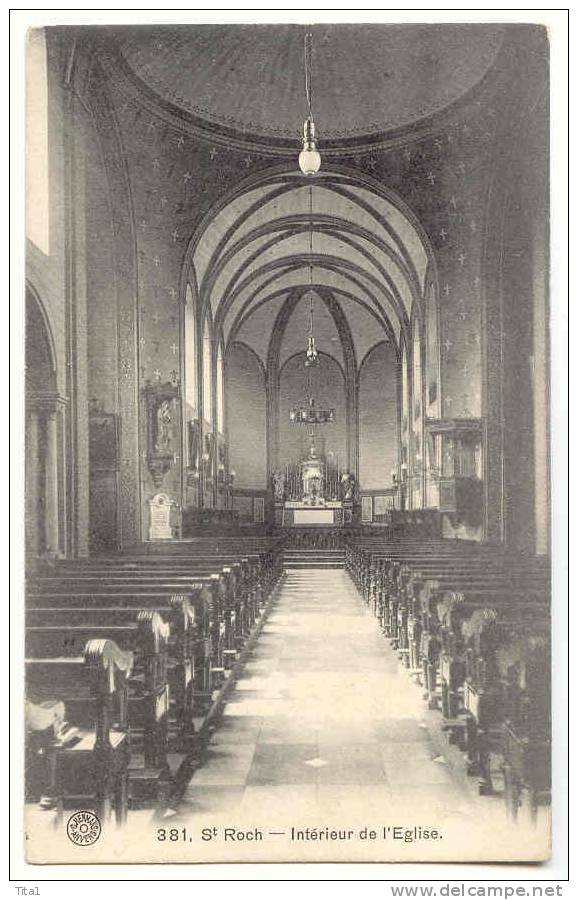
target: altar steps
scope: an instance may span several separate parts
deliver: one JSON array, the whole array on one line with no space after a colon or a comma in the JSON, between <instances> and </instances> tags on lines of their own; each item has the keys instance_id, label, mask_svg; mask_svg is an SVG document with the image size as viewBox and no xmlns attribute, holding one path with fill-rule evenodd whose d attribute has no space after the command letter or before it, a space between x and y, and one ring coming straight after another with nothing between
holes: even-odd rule
<instances>
[{"instance_id":1,"label":"altar steps","mask_svg":"<svg viewBox=\"0 0 578 900\"><path fill-rule=\"evenodd\" d=\"M313 569L343 569L345 566L345 552L339 549L331 550L311 550L300 549L296 550L284 550L284 567L286 570L310 568Z\"/></svg>"}]
</instances>

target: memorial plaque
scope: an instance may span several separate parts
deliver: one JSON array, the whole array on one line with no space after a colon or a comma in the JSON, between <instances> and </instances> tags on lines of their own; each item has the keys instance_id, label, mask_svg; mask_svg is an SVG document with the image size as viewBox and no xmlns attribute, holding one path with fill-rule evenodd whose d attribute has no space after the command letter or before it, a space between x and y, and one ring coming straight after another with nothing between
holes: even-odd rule
<instances>
[{"instance_id":1,"label":"memorial plaque","mask_svg":"<svg viewBox=\"0 0 578 900\"><path fill-rule=\"evenodd\" d=\"M372 512L372 502L373 498L370 496L363 496L361 502L361 516L362 522L367 523L372 522L373 513Z\"/></svg>"},{"instance_id":2,"label":"memorial plaque","mask_svg":"<svg viewBox=\"0 0 578 900\"><path fill-rule=\"evenodd\" d=\"M393 508L393 497L386 495L376 495L374 498L374 512L376 517L385 515L388 510Z\"/></svg>"},{"instance_id":3,"label":"memorial plaque","mask_svg":"<svg viewBox=\"0 0 578 900\"><path fill-rule=\"evenodd\" d=\"M255 497L254 500L253 515L253 519L255 523L264 523L264 497Z\"/></svg>"},{"instance_id":4,"label":"memorial plaque","mask_svg":"<svg viewBox=\"0 0 578 900\"><path fill-rule=\"evenodd\" d=\"M149 540L161 540L172 539L173 535L172 529L170 521L172 502L166 494L156 494L150 501L150 521Z\"/></svg>"}]
</instances>

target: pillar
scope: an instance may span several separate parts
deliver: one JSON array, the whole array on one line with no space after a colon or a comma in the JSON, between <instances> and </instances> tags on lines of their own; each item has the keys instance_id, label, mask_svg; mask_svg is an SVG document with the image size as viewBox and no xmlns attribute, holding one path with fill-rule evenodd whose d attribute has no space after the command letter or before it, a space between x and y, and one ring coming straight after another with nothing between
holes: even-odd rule
<instances>
[{"instance_id":1,"label":"pillar","mask_svg":"<svg viewBox=\"0 0 578 900\"><path fill-rule=\"evenodd\" d=\"M547 302L548 280L548 263L546 255L547 236L543 233L540 218L535 228L533 254L533 355L532 360L533 382L534 456L534 476L535 552L540 555L549 553L550 527L549 514L550 508L549 435L548 421L549 409L548 309Z\"/></svg>"},{"instance_id":2,"label":"pillar","mask_svg":"<svg viewBox=\"0 0 578 900\"><path fill-rule=\"evenodd\" d=\"M26 432L25 477L26 539L26 547L28 555L32 558L38 557L39 547L38 543L39 521L39 448L39 418L38 411L34 410L28 414Z\"/></svg>"},{"instance_id":3,"label":"pillar","mask_svg":"<svg viewBox=\"0 0 578 900\"><path fill-rule=\"evenodd\" d=\"M58 553L60 549L59 532L59 500L58 477L58 419L56 410L49 410L46 417L46 448L45 471L45 544L47 553Z\"/></svg>"}]
</instances>

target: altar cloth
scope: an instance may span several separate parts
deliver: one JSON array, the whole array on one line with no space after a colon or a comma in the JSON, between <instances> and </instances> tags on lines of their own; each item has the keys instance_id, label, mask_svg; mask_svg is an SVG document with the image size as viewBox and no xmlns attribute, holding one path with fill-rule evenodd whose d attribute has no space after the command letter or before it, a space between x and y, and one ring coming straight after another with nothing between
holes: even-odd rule
<instances>
[{"instance_id":1,"label":"altar cloth","mask_svg":"<svg viewBox=\"0 0 578 900\"><path fill-rule=\"evenodd\" d=\"M330 508L315 507L317 508L298 508L293 510L293 525L326 525L334 523L334 510Z\"/></svg>"}]
</instances>

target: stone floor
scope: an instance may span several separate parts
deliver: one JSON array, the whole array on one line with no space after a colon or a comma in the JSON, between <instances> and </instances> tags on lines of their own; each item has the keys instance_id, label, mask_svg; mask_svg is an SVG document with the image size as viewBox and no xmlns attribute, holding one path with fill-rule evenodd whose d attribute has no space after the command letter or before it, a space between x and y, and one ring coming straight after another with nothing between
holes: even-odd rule
<instances>
[{"instance_id":1,"label":"stone floor","mask_svg":"<svg viewBox=\"0 0 578 900\"><path fill-rule=\"evenodd\" d=\"M258 641L228 699L222 719L211 738L203 764L194 773L175 816L180 820L201 820L220 814L248 821L274 816L276 822L383 820L384 810L409 808L431 820L450 813L469 819L476 804L461 772L451 766L423 702L420 691L401 666L345 570L308 570L289 570Z\"/></svg>"}]
</instances>

